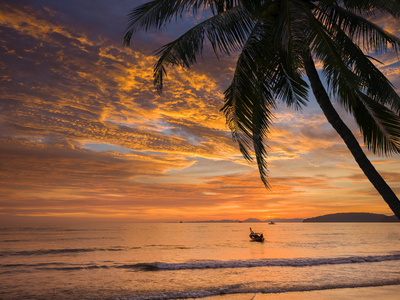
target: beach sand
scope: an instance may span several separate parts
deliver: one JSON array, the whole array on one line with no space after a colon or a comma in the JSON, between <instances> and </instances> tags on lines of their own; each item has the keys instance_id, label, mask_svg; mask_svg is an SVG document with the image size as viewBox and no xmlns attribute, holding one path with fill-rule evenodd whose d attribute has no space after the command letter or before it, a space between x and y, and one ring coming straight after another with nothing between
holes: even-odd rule
<instances>
[{"instance_id":1,"label":"beach sand","mask_svg":"<svg viewBox=\"0 0 400 300\"><path fill-rule=\"evenodd\" d=\"M338 300L336 299L345 300L351 300L355 299L372 300L380 299L389 300L400 300L400 285L393 285L391 286L373 287L351 288L347 288L326 290L322 290L302 292L268 293L270 294L255 293L237 294L222 295L200 298L203 300Z\"/></svg>"}]
</instances>

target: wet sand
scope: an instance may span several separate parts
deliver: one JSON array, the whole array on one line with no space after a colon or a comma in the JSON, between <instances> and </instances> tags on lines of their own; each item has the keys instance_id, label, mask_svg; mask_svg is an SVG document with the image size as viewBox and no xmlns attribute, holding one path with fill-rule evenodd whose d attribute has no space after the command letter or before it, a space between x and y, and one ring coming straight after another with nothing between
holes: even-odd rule
<instances>
[{"instance_id":1,"label":"wet sand","mask_svg":"<svg viewBox=\"0 0 400 300\"><path fill-rule=\"evenodd\" d=\"M351 300L356 299L361 300L374 300L379 299L392 300L396 300L400 299L400 285L394 285L390 286L374 287L350 288L324 290L301 292L290 292L266 294L258 293L236 294L222 295L200 298L203 300L338 300L336 299L345 300Z\"/></svg>"}]
</instances>

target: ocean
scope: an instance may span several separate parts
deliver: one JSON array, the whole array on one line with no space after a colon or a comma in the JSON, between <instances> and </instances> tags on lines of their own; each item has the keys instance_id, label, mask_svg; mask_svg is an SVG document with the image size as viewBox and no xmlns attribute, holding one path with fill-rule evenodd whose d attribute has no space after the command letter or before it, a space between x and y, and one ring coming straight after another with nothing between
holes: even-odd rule
<instances>
[{"instance_id":1,"label":"ocean","mask_svg":"<svg viewBox=\"0 0 400 300\"><path fill-rule=\"evenodd\" d=\"M265 223L188 223L116 224L105 223L101 224L81 225L75 224L61 225L1 226L0 231L0 299L178 299L242 293L279 293L358 287L400 285L400 223L278 223L272 226ZM263 232L266 239L264 243L249 241L249 227L258 232Z\"/></svg>"}]
</instances>

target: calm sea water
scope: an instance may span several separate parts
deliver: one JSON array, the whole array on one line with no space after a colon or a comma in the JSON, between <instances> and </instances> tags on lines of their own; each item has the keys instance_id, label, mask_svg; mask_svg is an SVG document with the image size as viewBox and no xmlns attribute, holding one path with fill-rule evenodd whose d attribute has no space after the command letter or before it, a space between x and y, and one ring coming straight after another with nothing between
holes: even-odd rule
<instances>
[{"instance_id":1,"label":"calm sea water","mask_svg":"<svg viewBox=\"0 0 400 300\"><path fill-rule=\"evenodd\" d=\"M275 225L239 223L214 224L210 223L184 224L128 224L78 225L41 225L0 228L0 299L160 299L201 297L213 295L248 292L255 293L260 292L269 293L372 286L400 285L400 224L392 223L279 223ZM264 233L267 240L263 243L249 241L249 227Z\"/></svg>"}]
</instances>

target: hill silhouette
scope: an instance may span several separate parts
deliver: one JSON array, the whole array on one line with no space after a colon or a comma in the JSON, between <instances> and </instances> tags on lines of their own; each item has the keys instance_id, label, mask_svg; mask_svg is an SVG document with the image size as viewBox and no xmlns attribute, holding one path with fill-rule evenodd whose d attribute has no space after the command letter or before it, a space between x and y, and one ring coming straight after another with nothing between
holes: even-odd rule
<instances>
[{"instance_id":1,"label":"hill silhouette","mask_svg":"<svg viewBox=\"0 0 400 300\"><path fill-rule=\"evenodd\" d=\"M366 213L337 213L335 214L329 214L321 216L310 218L304 219L303 222L399 222L396 216L387 216L382 214Z\"/></svg>"}]
</instances>

